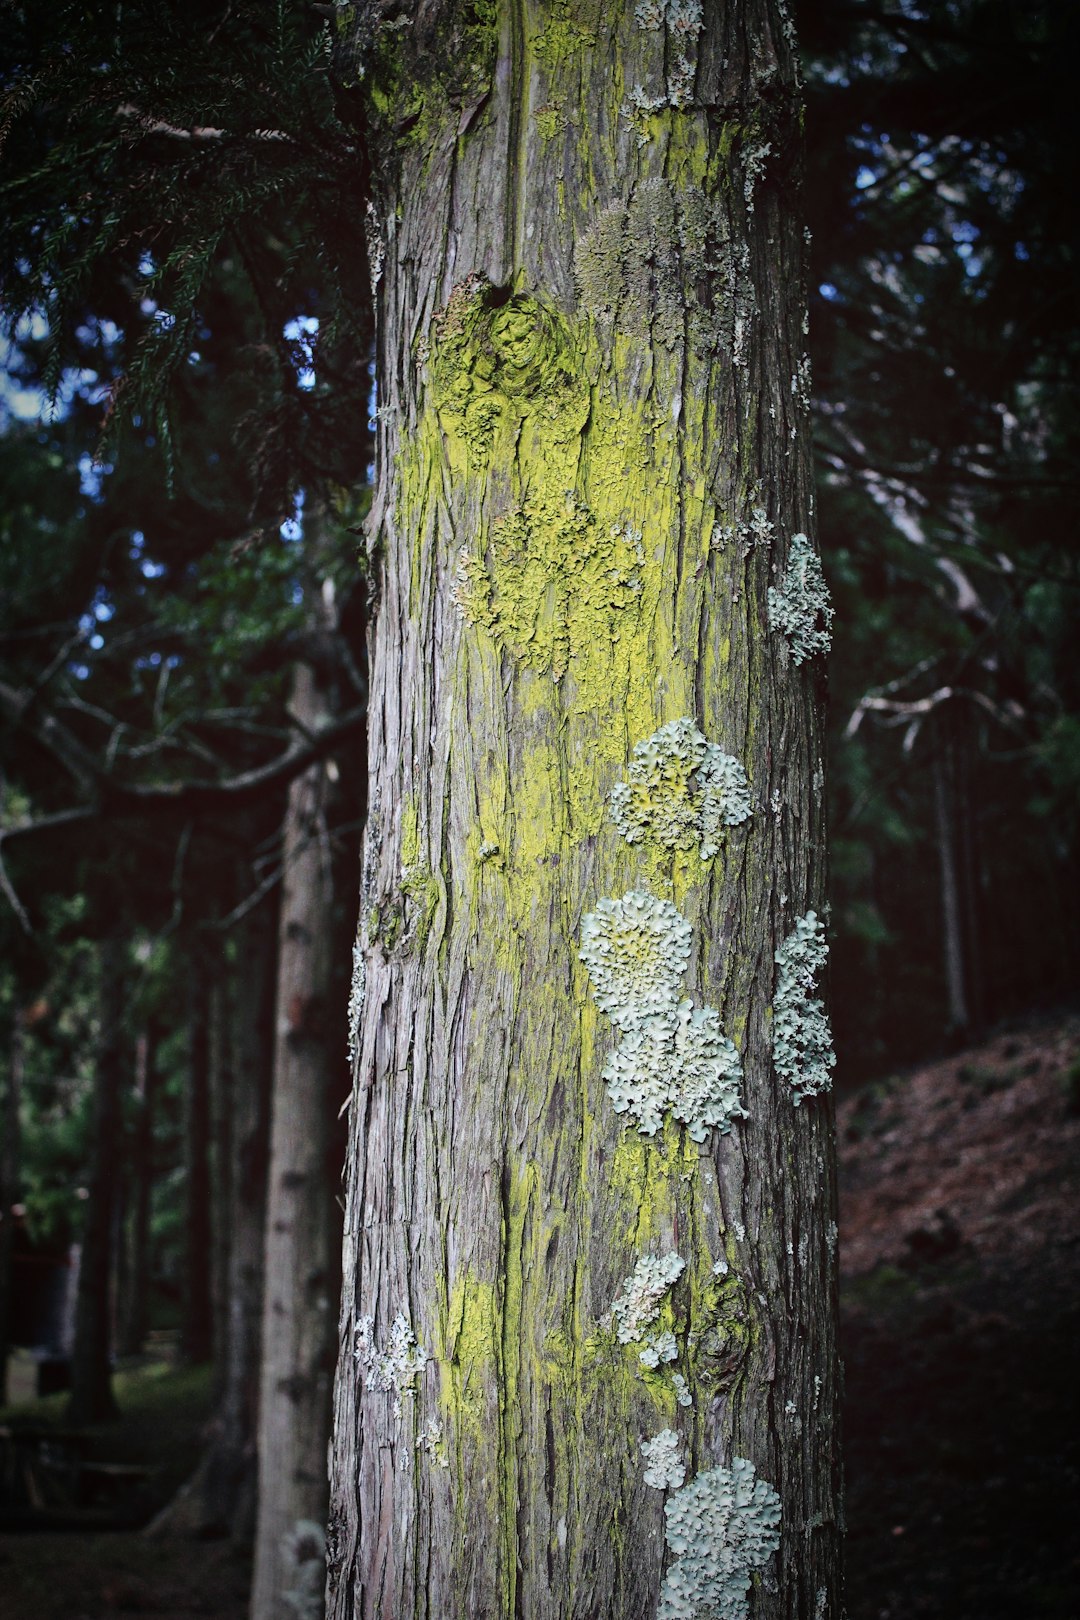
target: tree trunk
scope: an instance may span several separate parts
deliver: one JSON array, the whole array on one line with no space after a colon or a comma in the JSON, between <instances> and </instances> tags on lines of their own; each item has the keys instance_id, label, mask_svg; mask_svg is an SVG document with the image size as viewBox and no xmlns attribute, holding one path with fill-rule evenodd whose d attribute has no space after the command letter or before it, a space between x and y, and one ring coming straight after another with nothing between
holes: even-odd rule
<instances>
[{"instance_id":1,"label":"tree trunk","mask_svg":"<svg viewBox=\"0 0 1080 1620\"><path fill-rule=\"evenodd\" d=\"M122 1126L124 979L124 942L114 937L102 943L100 955L100 1040L95 1077L92 1155L79 1273L68 1421L74 1425L93 1424L116 1416L117 1410L111 1387L110 1332L112 1309L114 1215L118 1190L119 1144Z\"/></svg>"},{"instance_id":2,"label":"tree trunk","mask_svg":"<svg viewBox=\"0 0 1080 1620\"><path fill-rule=\"evenodd\" d=\"M939 722L936 728L932 766L935 822L938 850L941 904L942 938L949 1031L954 1034L967 1032L970 1022L966 983L963 914L956 844L954 777L951 742L943 724Z\"/></svg>"},{"instance_id":3,"label":"tree trunk","mask_svg":"<svg viewBox=\"0 0 1080 1620\"><path fill-rule=\"evenodd\" d=\"M210 999L212 968L206 937L197 934L190 944L188 996L189 1051L184 1124L185 1146L184 1263L181 1349L185 1360L192 1365L206 1362L213 1356L212 1223L210 1157L211 1102L210 1097Z\"/></svg>"},{"instance_id":4,"label":"tree trunk","mask_svg":"<svg viewBox=\"0 0 1080 1620\"><path fill-rule=\"evenodd\" d=\"M214 1368L218 1394L222 1395L229 1376L231 1319L230 1298L232 1274L233 1212L235 1200L233 1139L234 1077L232 1072L231 1025L233 1016L230 976L222 951L221 969L210 989L210 1145L212 1234L211 1269Z\"/></svg>"},{"instance_id":5,"label":"tree trunk","mask_svg":"<svg viewBox=\"0 0 1080 1620\"><path fill-rule=\"evenodd\" d=\"M207 1445L194 1474L155 1520L149 1533L201 1537L228 1535L243 1545L253 1534L256 1484L256 1422L258 1397L265 1198L266 1193L277 942L275 935L276 908L266 900L246 917L240 936L240 970L230 1002L231 1016L229 1028L232 1114L228 1135L231 1143L230 1206L225 1216L229 1226L226 1353L223 1381Z\"/></svg>"},{"instance_id":6,"label":"tree trunk","mask_svg":"<svg viewBox=\"0 0 1080 1620\"><path fill-rule=\"evenodd\" d=\"M4 1089L2 1127L0 1131L0 1405L6 1404L9 1355L11 1351L15 1206L19 1200L20 1158L20 1114L25 1035L25 1025L22 1011L15 1009L12 1020L7 1081Z\"/></svg>"},{"instance_id":7,"label":"tree trunk","mask_svg":"<svg viewBox=\"0 0 1080 1620\"><path fill-rule=\"evenodd\" d=\"M280 925L265 1252L258 1446L258 1503L251 1615L254 1620L313 1620L322 1613L330 1399L335 1347L332 1303L339 1285L340 1228L333 1198L340 1169L332 1177L327 1162L337 1104L334 1074L345 1076L337 1036L344 1016L344 994L335 1007L335 885L326 813L333 782L329 765L320 761L290 786L282 849L284 871ZM305 663L296 665L290 708L295 723L304 735L317 731L332 715L331 695Z\"/></svg>"},{"instance_id":8,"label":"tree trunk","mask_svg":"<svg viewBox=\"0 0 1080 1620\"><path fill-rule=\"evenodd\" d=\"M141 1354L145 1346L149 1318L150 1200L154 1171L153 1154L153 1128L156 1081L156 1029L151 1021L136 1039L134 1089L135 1117L132 1143L130 1205L126 1230L126 1286L124 1290L119 1345L120 1355L130 1357Z\"/></svg>"},{"instance_id":9,"label":"tree trunk","mask_svg":"<svg viewBox=\"0 0 1080 1620\"><path fill-rule=\"evenodd\" d=\"M446 1616L641 1620L662 1613L752 1613L773 1620L840 1616L834 1168L827 1027L810 985L825 875L819 669L828 623L814 555L801 229L794 218L800 112L789 26L774 0L688 5L542 6L515 0L488 31L479 8L431 5L377 45L370 94L398 143L398 168L383 178L379 488L369 533L377 599L370 700L370 797L355 1000L359 1018L347 1177L344 1289L328 1543L329 1613L337 1620ZM741 1055L741 1115L720 1102L720 1024ZM709 1109L693 1085L708 1070Z\"/></svg>"}]
</instances>

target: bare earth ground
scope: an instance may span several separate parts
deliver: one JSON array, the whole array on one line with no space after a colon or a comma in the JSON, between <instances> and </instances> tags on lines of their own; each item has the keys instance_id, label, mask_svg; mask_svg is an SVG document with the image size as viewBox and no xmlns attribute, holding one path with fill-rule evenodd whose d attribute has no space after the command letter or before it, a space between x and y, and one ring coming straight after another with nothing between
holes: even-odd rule
<instances>
[{"instance_id":1,"label":"bare earth ground","mask_svg":"<svg viewBox=\"0 0 1080 1620\"><path fill-rule=\"evenodd\" d=\"M859 1093L840 1108L841 1197L848 1502L848 1603L851 1620L1076 1620L1080 1613L1078 1333L1080 1318L1080 1018L1070 1016L999 1035L980 1048Z\"/></svg>"},{"instance_id":2,"label":"bare earth ground","mask_svg":"<svg viewBox=\"0 0 1080 1620\"><path fill-rule=\"evenodd\" d=\"M1080 1319L1080 1017L1071 1015L998 1035L984 1046L861 1091L840 1106L849 1620L1077 1620L1080 1615L1080 1427L1077 1423ZM225 1543L171 1543L118 1534L43 1533L0 1536L0 1620L246 1620L247 1566Z\"/></svg>"}]
</instances>

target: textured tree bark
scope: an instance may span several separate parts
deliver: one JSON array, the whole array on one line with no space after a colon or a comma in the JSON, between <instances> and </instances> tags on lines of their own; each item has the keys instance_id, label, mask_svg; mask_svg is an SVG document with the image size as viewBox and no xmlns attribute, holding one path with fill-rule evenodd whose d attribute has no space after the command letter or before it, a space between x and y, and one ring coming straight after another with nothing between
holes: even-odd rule
<instances>
[{"instance_id":1,"label":"textured tree bark","mask_svg":"<svg viewBox=\"0 0 1080 1620\"><path fill-rule=\"evenodd\" d=\"M331 1177L327 1161L337 1103L335 1076L342 1075L334 1016L335 984L341 986L335 913L339 908L326 817L333 779L327 763L320 761L290 786L283 842L284 877L280 920L269 1170L265 1235L258 1459L258 1501L251 1620L313 1620L322 1613L323 1545L327 1498L327 1454L335 1339L332 1303L338 1288L340 1229L334 1197L339 1173ZM296 665L290 711L300 734L313 735L333 719L332 695L307 664Z\"/></svg>"},{"instance_id":2,"label":"textured tree bark","mask_svg":"<svg viewBox=\"0 0 1080 1620\"><path fill-rule=\"evenodd\" d=\"M74 1425L90 1424L114 1417L117 1410L111 1387L110 1349L112 1305L114 1215L118 1190L119 1156L117 1149L122 1127L121 1098L123 1073L124 945L114 936L104 941L100 949L100 1040L95 1077L92 1161L80 1260L68 1419Z\"/></svg>"},{"instance_id":3,"label":"textured tree bark","mask_svg":"<svg viewBox=\"0 0 1080 1620\"><path fill-rule=\"evenodd\" d=\"M780 1548L745 1571L754 1616L835 1620L840 1615L833 1121L827 1096L795 1102L770 1053L776 948L822 900L825 870L818 659L798 662L767 611L797 532L813 533L801 228L796 218L800 111L790 27L775 0L693 5L517 4L481 9L430 4L377 45L371 95L398 147L381 195L379 489L369 531L377 597L370 703L370 802L363 883L356 1043L329 1536L329 1613L337 1620L465 1617L653 1617L675 1556L665 1548L665 1492L646 1481L641 1444L672 1430L690 1481L746 1458L780 1498ZM744 1118L698 1142L670 1113L653 1136L616 1113L601 1071L618 1038L580 959L583 919L634 890L673 904L693 930L682 994L715 1009L742 1057ZM753 813L716 855L621 836L607 799L660 724L685 719L746 768ZM686 1268L660 1308L678 1358L650 1369L613 1329L611 1308L640 1256L671 1254Z\"/></svg>"}]
</instances>

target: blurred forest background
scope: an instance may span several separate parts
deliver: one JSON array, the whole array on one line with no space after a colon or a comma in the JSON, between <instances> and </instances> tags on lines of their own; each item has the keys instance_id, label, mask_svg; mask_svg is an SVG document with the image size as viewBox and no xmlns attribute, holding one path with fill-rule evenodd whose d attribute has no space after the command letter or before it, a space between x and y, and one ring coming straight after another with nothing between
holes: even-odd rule
<instances>
[{"instance_id":1,"label":"blurred forest background","mask_svg":"<svg viewBox=\"0 0 1080 1620\"><path fill-rule=\"evenodd\" d=\"M16 1529L44 1513L78 1528L144 1523L246 1543L252 1531L264 1224L274 1112L299 1106L326 1164L324 1208L310 1217L332 1234L348 1084L347 1001L363 819L366 583L358 533L369 499L376 388L363 202L370 168L362 97L320 5L189 2L156 8L7 4L0 33L0 298L8 327L0 389L0 1369L10 1401L56 1395L0 1414L0 1509ZM1071 132L1080 14L1067 0L823 0L797 8L807 83L807 218L820 544L838 615L830 664L831 992L848 1159L884 1116L910 1144L916 1086L889 1077L936 1060L941 1088L981 1121L1033 1061L1051 1088L1030 1103L1049 1132L1043 1170L1080 1113L1076 994L1080 933L1080 659L1077 528L1080 307L1076 294L1080 156ZM889 1543L853 1537L853 1614L1072 1614L1076 1569L1055 1541L1045 1590L993 1573L994 1520L969 1553L981 1598L935 1594ZM886 1515L871 1478L897 1464L869 1432L881 1375L868 1311L911 1313L919 1265L972 1259L954 1214L929 1206L902 1266L882 1249L863 1256L876 1290L852 1298L853 1514ZM322 920L324 951L296 950L304 931L281 900L300 891ZM60 1482L40 1464L42 1431L99 1435L87 1449L69 1440ZM243 1577L212 1563L207 1581L222 1605L231 1578L243 1613ZM1075 1486L1075 1457L1063 1476L1046 1459L1048 1497ZM914 1303L938 1311L947 1292L940 1271ZM106 1580L96 1615L125 1607ZM151 1464L141 1446L148 1423L162 1438ZM998 1124L1004 1156L1021 1119ZM896 1550L906 1527L880 1519Z\"/></svg>"}]
</instances>

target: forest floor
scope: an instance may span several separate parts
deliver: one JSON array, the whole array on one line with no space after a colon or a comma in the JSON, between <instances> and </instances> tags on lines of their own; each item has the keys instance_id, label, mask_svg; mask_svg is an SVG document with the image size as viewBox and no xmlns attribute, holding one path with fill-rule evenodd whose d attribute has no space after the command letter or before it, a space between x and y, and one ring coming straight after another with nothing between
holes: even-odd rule
<instances>
[{"instance_id":1,"label":"forest floor","mask_svg":"<svg viewBox=\"0 0 1080 1620\"><path fill-rule=\"evenodd\" d=\"M851 1620L1076 1620L1080 1613L1080 1400L1080 1016L1030 1023L996 1036L981 1047L870 1087L842 1101L839 1111L843 1333L848 1540L848 1606Z\"/></svg>"},{"instance_id":2,"label":"forest floor","mask_svg":"<svg viewBox=\"0 0 1080 1620\"><path fill-rule=\"evenodd\" d=\"M1080 1612L1078 1361L1080 1298L1080 1015L1035 1022L999 1034L980 1047L865 1088L839 1107L848 1528L848 1612L851 1620L1076 1620ZM93 1534L38 1532L0 1536L0 1617L5 1620L246 1620L247 1567L226 1543L149 1541L132 1531ZM170 1468L196 1454L201 1407L188 1389L187 1435L180 1439L175 1402L161 1418L174 1432ZM148 1445L159 1426L150 1408L180 1373L164 1373L156 1394L148 1374L128 1392L143 1408L134 1423Z\"/></svg>"}]
</instances>

